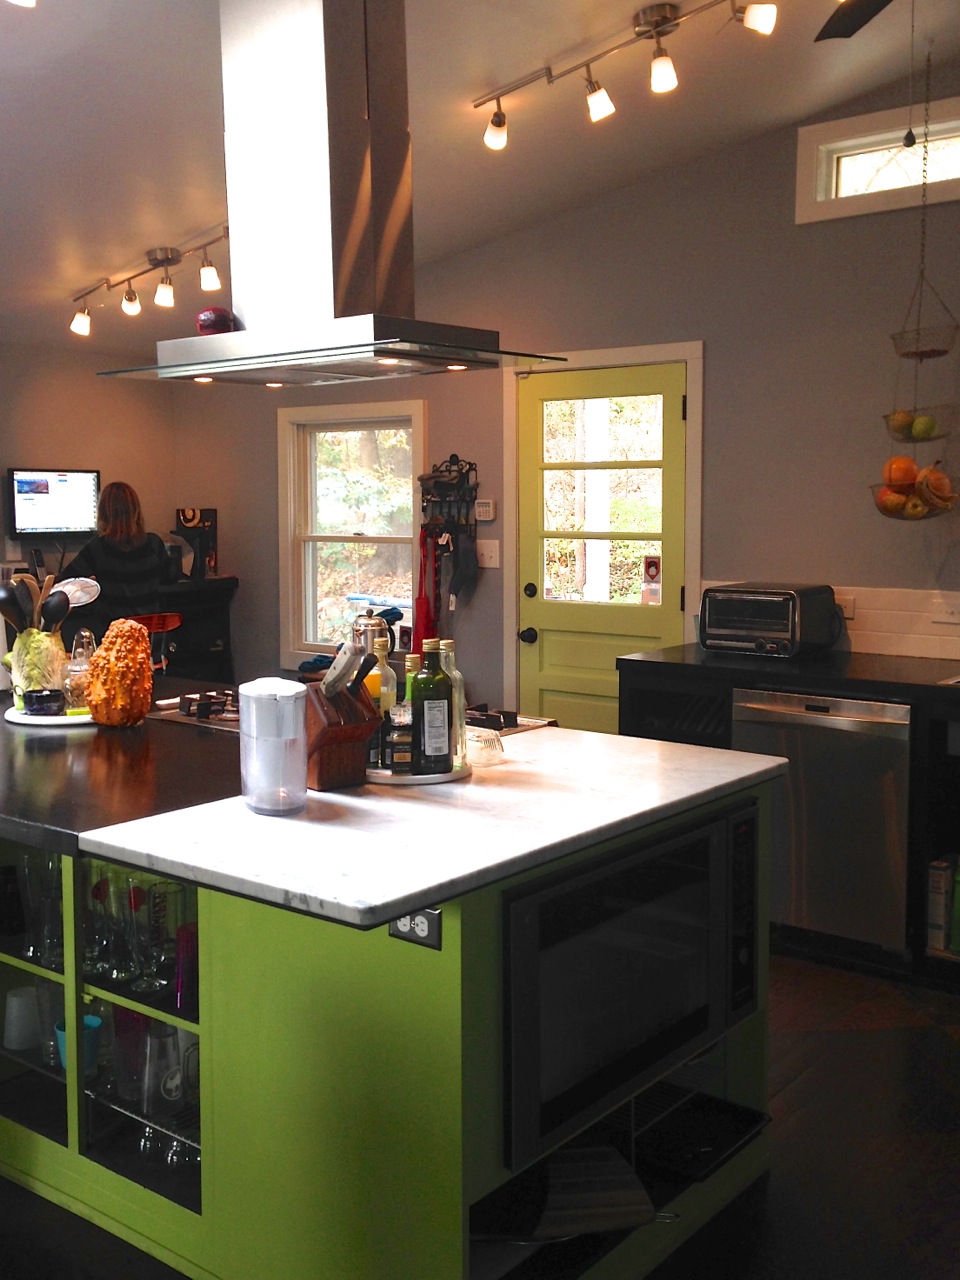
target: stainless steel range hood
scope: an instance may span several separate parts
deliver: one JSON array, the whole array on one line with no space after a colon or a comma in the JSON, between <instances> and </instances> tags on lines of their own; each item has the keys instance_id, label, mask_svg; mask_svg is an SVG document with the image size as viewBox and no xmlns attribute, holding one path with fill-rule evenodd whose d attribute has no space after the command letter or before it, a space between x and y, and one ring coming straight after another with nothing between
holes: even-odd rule
<instances>
[{"instance_id":1,"label":"stainless steel range hood","mask_svg":"<svg viewBox=\"0 0 960 1280\"><path fill-rule=\"evenodd\" d=\"M497 331L419 321L415 318L412 201L412 162L408 118L404 0L220 0L228 219L233 310L242 327L233 331L157 343L157 366L110 372L178 381L207 377L228 381L309 385L537 362L554 358L500 350Z\"/></svg>"}]
</instances>

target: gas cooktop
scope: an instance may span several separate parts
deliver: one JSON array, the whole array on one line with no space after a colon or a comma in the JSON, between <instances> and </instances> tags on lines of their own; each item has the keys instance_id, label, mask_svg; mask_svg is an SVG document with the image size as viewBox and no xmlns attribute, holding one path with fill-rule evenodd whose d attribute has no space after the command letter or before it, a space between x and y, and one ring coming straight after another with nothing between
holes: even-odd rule
<instances>
[{"instance_id":1,"label":"gas cooktop","mask_svg":"<svg viewBox=\"0 0 960 1280\"><path fill-rule=\"evenodd\" d=\"M237 732L239 728L239 710L238 693L235 688L205 690L198 693L186 693L176 697L156 699L153 709L147 717L178 724L191 724Z\"/></svg>"}]
</instances>

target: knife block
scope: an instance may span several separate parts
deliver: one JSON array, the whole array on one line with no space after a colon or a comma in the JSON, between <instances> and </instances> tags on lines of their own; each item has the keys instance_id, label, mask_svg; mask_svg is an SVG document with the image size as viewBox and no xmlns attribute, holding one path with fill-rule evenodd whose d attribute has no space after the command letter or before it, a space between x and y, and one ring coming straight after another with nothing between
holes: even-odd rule
<instances>
[{"instance_id":1,"label":"knife block","mask_svg":"<svg viewBox=\"0 0 960 1280\"><path fill-rule=\"evenodd\" d=\"M307 788L314 790L328 790L361 785L366 781L366 764L369 738L380 729L381 719L369 693L362 684L356 695L352 695L345 689L328 698L319 682L308 682L307 687L306 724L307 746Z\"/></svg>"}]
</instances>

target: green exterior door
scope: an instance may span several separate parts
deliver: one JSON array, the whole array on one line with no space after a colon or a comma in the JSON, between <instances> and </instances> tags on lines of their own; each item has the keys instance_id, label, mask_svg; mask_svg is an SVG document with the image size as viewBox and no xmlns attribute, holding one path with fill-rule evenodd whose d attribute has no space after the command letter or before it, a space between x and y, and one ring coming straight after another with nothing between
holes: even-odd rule
<instances>
[{"instance_id":1,"label":"green exterior door","mask_svg":"<svg viewBox=\"0 0 960 1280\"><path fill-rule=\"evenodd\" d=\"M683 643L681 599L684 570L685 407L686 363L670 363L529 375L518 382L519 704L522 714L555 718L562 727L616 733L618 718L618 680L615 661L622 654Z\"/></svg>"}]
</instances>

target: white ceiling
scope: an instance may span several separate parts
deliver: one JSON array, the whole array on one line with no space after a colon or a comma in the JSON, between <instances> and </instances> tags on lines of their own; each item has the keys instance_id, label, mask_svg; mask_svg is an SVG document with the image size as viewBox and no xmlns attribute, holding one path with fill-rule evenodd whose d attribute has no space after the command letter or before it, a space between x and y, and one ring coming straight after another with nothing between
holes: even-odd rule
<instances>
[{"instance_id":1,"label":"white ceiling","mask_svg":"<svg viewBox=\"0 0 960 1280\"><path fill-rule=\"evenodd\" d=\"M593 71L617 104L616 115L594 126L586 118L582 72L549 84L544 79L504 98L511 140L504 153L490 153L480 141L492 107L473 109L473 101L544 66L562 70L631 35L634 8L622 0L407 0L409 88L414 161L414 226L418 262L438 259L632 183L651 171L839 106L910 73L911 13L915 21L916 95L922 96L922 64L931 39L935 66L960 56L957 0L895 0L852 39L813 43L835 0L782 0L775 34L763 39L731 22L725 5L690 19L667 41L682 83L675 93L655 98L646 87L651 44L640 41L594 64ZM33 11L0 1L0 290L0 341L65 346L83 341L67 332L75 295L106 275L115 279L144 265L147 247L195 244L218 233L226 217L217 0L39 0ZM131 320L118 310L122 289L94 294L92 347L153 357L156 340L190 335L196 310L222 298L195 289L196 258L173 272L179 301L173 313L152 306L153 276L144 280L144 313ZM280 200L296 197L296 173L265 174ZM226 252L218 245L211 253L225 277Z\"/></svg>"}]
</instances>

